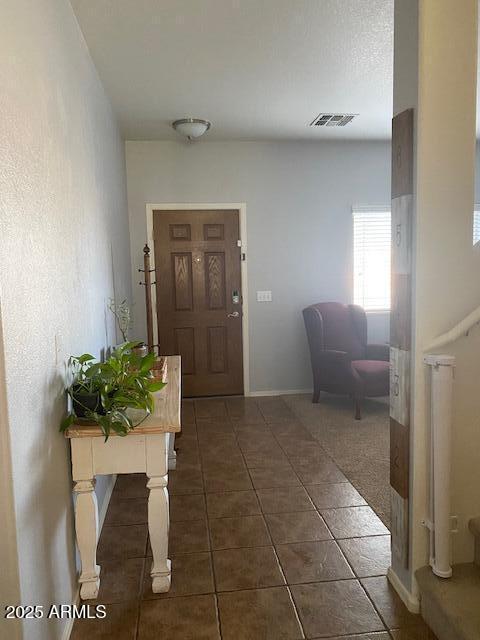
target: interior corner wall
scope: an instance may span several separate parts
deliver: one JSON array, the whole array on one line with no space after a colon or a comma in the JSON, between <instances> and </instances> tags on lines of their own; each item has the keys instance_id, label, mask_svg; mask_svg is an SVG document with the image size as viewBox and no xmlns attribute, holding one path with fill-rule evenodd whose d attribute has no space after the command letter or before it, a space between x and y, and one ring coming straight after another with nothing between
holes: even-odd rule
<instances>
[{"instance_id":1,"label":"interior corner wall","mask_svg":"<svg viewBox=\"0 0 480 640\"><path fill-rule=\"evenodd\" d=\"M396 419L392 420L392 408L395 403L391 401L391 438L394 445L393 435L400 436L400 429L407 432L407 442L403 441L402 451L409 459L407 464L402 466L402 472L408 475L407 484L408 498L399 495L392 485L391 490L392 532L392 563L391 570L411 598L412 594L411 550L412 544L412 485L411 462L413 447L413 431L415 427L411 421L411 405L415 400L415 394L408 390L408 382L411 378L411 354L415 348L413 331L414 297L407 294L414 285L414 257L411 245L404 255L412 257L407 260L406 271L411 273L411 286L399 287L397 309L397 326L404 324L410 336L404 336L405 340L401 350L397 349L397 366L403 364L397 372L403 379L402 385L406 392L398 395L397 399L403 407L406 420L400 425ZM415 143L417 124L418 79L418 0L394 0L394 49L393 118L413 108L413 147ZM409 230L404 248L415 240L413 229L415 225L415 180L411 180L413 189L407 189L403 194L410 193L407 199L408 205L405 209L406 218L404 222ZM401 318L401 314L407 311L402 307L408 302L410 318L406 324ZM395 159L403 166L402 159L398 157L399 150L394 150L392 156L392 164ZM404 146L406 141L402 136L400 141L400 147ZM415 157L413 153L413 172L414 176ZM397 166L393 169L397 171L401 168ZM400 548L404 553L396 553ZM392 313L392 321L396 322ZM391 483L394 477L391 473ZM401 283L396 281L397 286Z\"/></svg>"},{"instance_id":2,"label":"interior corner wall","mask_svg":"<svg viewBox=\"0 0 480 640\"><path fill-rule=\"evenodd\" d=\"M71 604L77 589L69 447L57 428L66 406L63 390L65 361L69 355L88 351L98 355L103 347L116 342L113 320L106 311L106 301L115 295L118 300L131 297L131 284L124 146L111 106L105 94L68 0L3 0L0 7L0 224L0 284L10 447L21 603L26 604ZM24 622L24 640L54 640L62 635L66 621L40 620ZM100 508L110 479L99 478L97 489Z\"/></svg>"},{"instance_id":3,"label":"interior corner wall","mask_svg":"<svg viewBox=\"0 0 480 640\"><path fill-rule=\"evenodd\" d=\"M193 144L181 142L126 142L128 192L131 238L132 272L134 282L138 281L138 269L143 263L143 248L146 238L146 204L177 203L247 203L247 252L249 320L250 388L252 392L307 390L312 388L310 361L301 310L306 306L319 301L334 300L350 303L353 298L353 267L352 204L384 204L390 202L390 144L386 142L212 142L207 137ZM369 318L370 340L388 343L389 314L371 314ZM145 335L144 288L137 285L134 289L136 335ZM256 290L272 290L273 302L256 303Z\"/></svg>"}]
</instances>

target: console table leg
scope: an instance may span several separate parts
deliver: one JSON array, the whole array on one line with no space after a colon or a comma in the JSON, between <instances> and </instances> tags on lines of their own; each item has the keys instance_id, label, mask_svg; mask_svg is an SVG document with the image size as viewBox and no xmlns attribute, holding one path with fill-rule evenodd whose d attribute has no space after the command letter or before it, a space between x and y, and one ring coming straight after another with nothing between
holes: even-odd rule
<instances>
[{"instance_id":1,"label":"console table leg","mask_svg":"<svg viewBox=\"0 0 480 640\"><path fill-rule=\"evenodd\" d=\"M100 568L96 563L96 550L98 534L98 508L96 496L94 489L94 479L77 481L73 489L76 495L75 510L75 519L77 542L81 560L81 574L79 580L81 585L80 595L83 600L97 598L100 584Z\"/></svg>"},{"instance_id":2,"label":"console table leg","mask_svg":"<svg viewBox=\"0 0 480 640\"><path fill-rule=\"evenodd\" d=\"M169 512L169 505L167 485L168 475L161 476L150 477L147 486L149 488L148 511L148 524L153 560L151 573L152 581L152 591L155 593L167 592L170 588L171 578L171 563L168 557Z\"/></svg>"}]
</instances>

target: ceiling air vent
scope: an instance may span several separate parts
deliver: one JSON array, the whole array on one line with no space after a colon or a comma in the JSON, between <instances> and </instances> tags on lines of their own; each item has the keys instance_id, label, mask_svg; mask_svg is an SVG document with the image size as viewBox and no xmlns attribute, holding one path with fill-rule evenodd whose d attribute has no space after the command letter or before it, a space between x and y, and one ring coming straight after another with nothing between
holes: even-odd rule
<instances>
[{"instance_id":1,"label":"ceiling air vent","mask_svg":"<svg viewBox=\"0 0 480 640\"><path fill-rule=\"evenodd\" d=\"M351 122L355 116L359 114L344 114L324 113L320 113L310 124L310 126L324 126L328 127L339 126L344 126Z\"/></svg>"}]
</instances>

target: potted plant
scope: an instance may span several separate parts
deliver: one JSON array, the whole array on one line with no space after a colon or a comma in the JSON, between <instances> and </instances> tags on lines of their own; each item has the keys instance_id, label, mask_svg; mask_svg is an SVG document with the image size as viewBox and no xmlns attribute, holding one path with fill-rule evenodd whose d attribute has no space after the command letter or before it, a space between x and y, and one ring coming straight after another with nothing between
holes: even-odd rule
<instances>
[{"instance_id":1,"label":"potted plant","mask_svg":"<svg viewBox=\"0 0 480 640\"><path fill-rule=\"evenodd\" d=\"M85 419L99 425L107 440L112 431L119 435L124 436L147 417L153 411L154 403L153 392L161 390L165 386L164 382L154 379L152 371L156 356L152 353L142 357L134 351L139 343L135 342L126 342L115 349L105 362L98 362L89 354L70 358L69 362L73 378L71 385L66 389L71 401L70 413L61 421L60 430L65 431L74 421ZM135 423L133 416L135 412L141 414L141 419Z\"/></svg>"},{"instance_id":2,"label":"potted plant","mask_svg":"<svg viewBox=\"0 0 480 640\"><path fill-rule=\"evenodd\" d=\"M118 328L121 334L124 343L128 342L128 334L131 324L131 311L126 299L117 304L113 298L109 299L108 307L114 317ZM148 352L148 346L143 341L135 342L133 349L139 356L145 356Z\"/></svg>"},{"instance_id":3,"label":"potted plant","mask_svg":"<svg viewBox=\"0 0 480 640\"><path fill-rule=\"evenodd\" d=\"M91 375L91 365L95 358L91 355L87 353L77 357L73 356L69 358L68 365L72 374L73 382L69 388L68 391L72 401L72 409L76 417L84 418L90 412L95 412L102 413L103 410L101 405L100 392L97 379Z\"/></svg>"}]
</instances>

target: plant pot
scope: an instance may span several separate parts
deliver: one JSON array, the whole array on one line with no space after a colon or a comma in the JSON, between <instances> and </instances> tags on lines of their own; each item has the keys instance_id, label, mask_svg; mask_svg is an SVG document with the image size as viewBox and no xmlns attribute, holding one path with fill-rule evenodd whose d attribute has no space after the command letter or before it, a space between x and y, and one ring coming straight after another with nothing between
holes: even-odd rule
<instances>
[{"instance_id":1,"label":"plant pot","mask_svg":"<svg viewBox=\"0 0 480 640\"><path fill-rule=\"evenodd\" d=\"M165 383L167 382L167 358L164 356L160 356L156 359L152 369L153 377L158 380L160 380Z\"/></svg>"},{"instance_id":2,"label":"plant pot","mask_svg":"<svg viewBox=\"0 0 480 640\"><path fill-rule=\"evenodd\" d=\"M72 391L72 398L73 410L76 416L83 419L88 411L95 412L101 415L105 415L105 412L101 402L100 396L98 392L86 393L82 388L82 392L78 391L78 393L74 387Z\"/></svg>"},{"instance_id":3,"label":"plant pot","mask_svg":"<svg viewBox=\"0 0 480 640\"><path fill-rule=\"evenodd\" d=\"M141 344L133 348L132 351L135 354L140 357L144 357L149 354L148 353L148 346L144 343Z\"/></svg>"}]
</instances>

